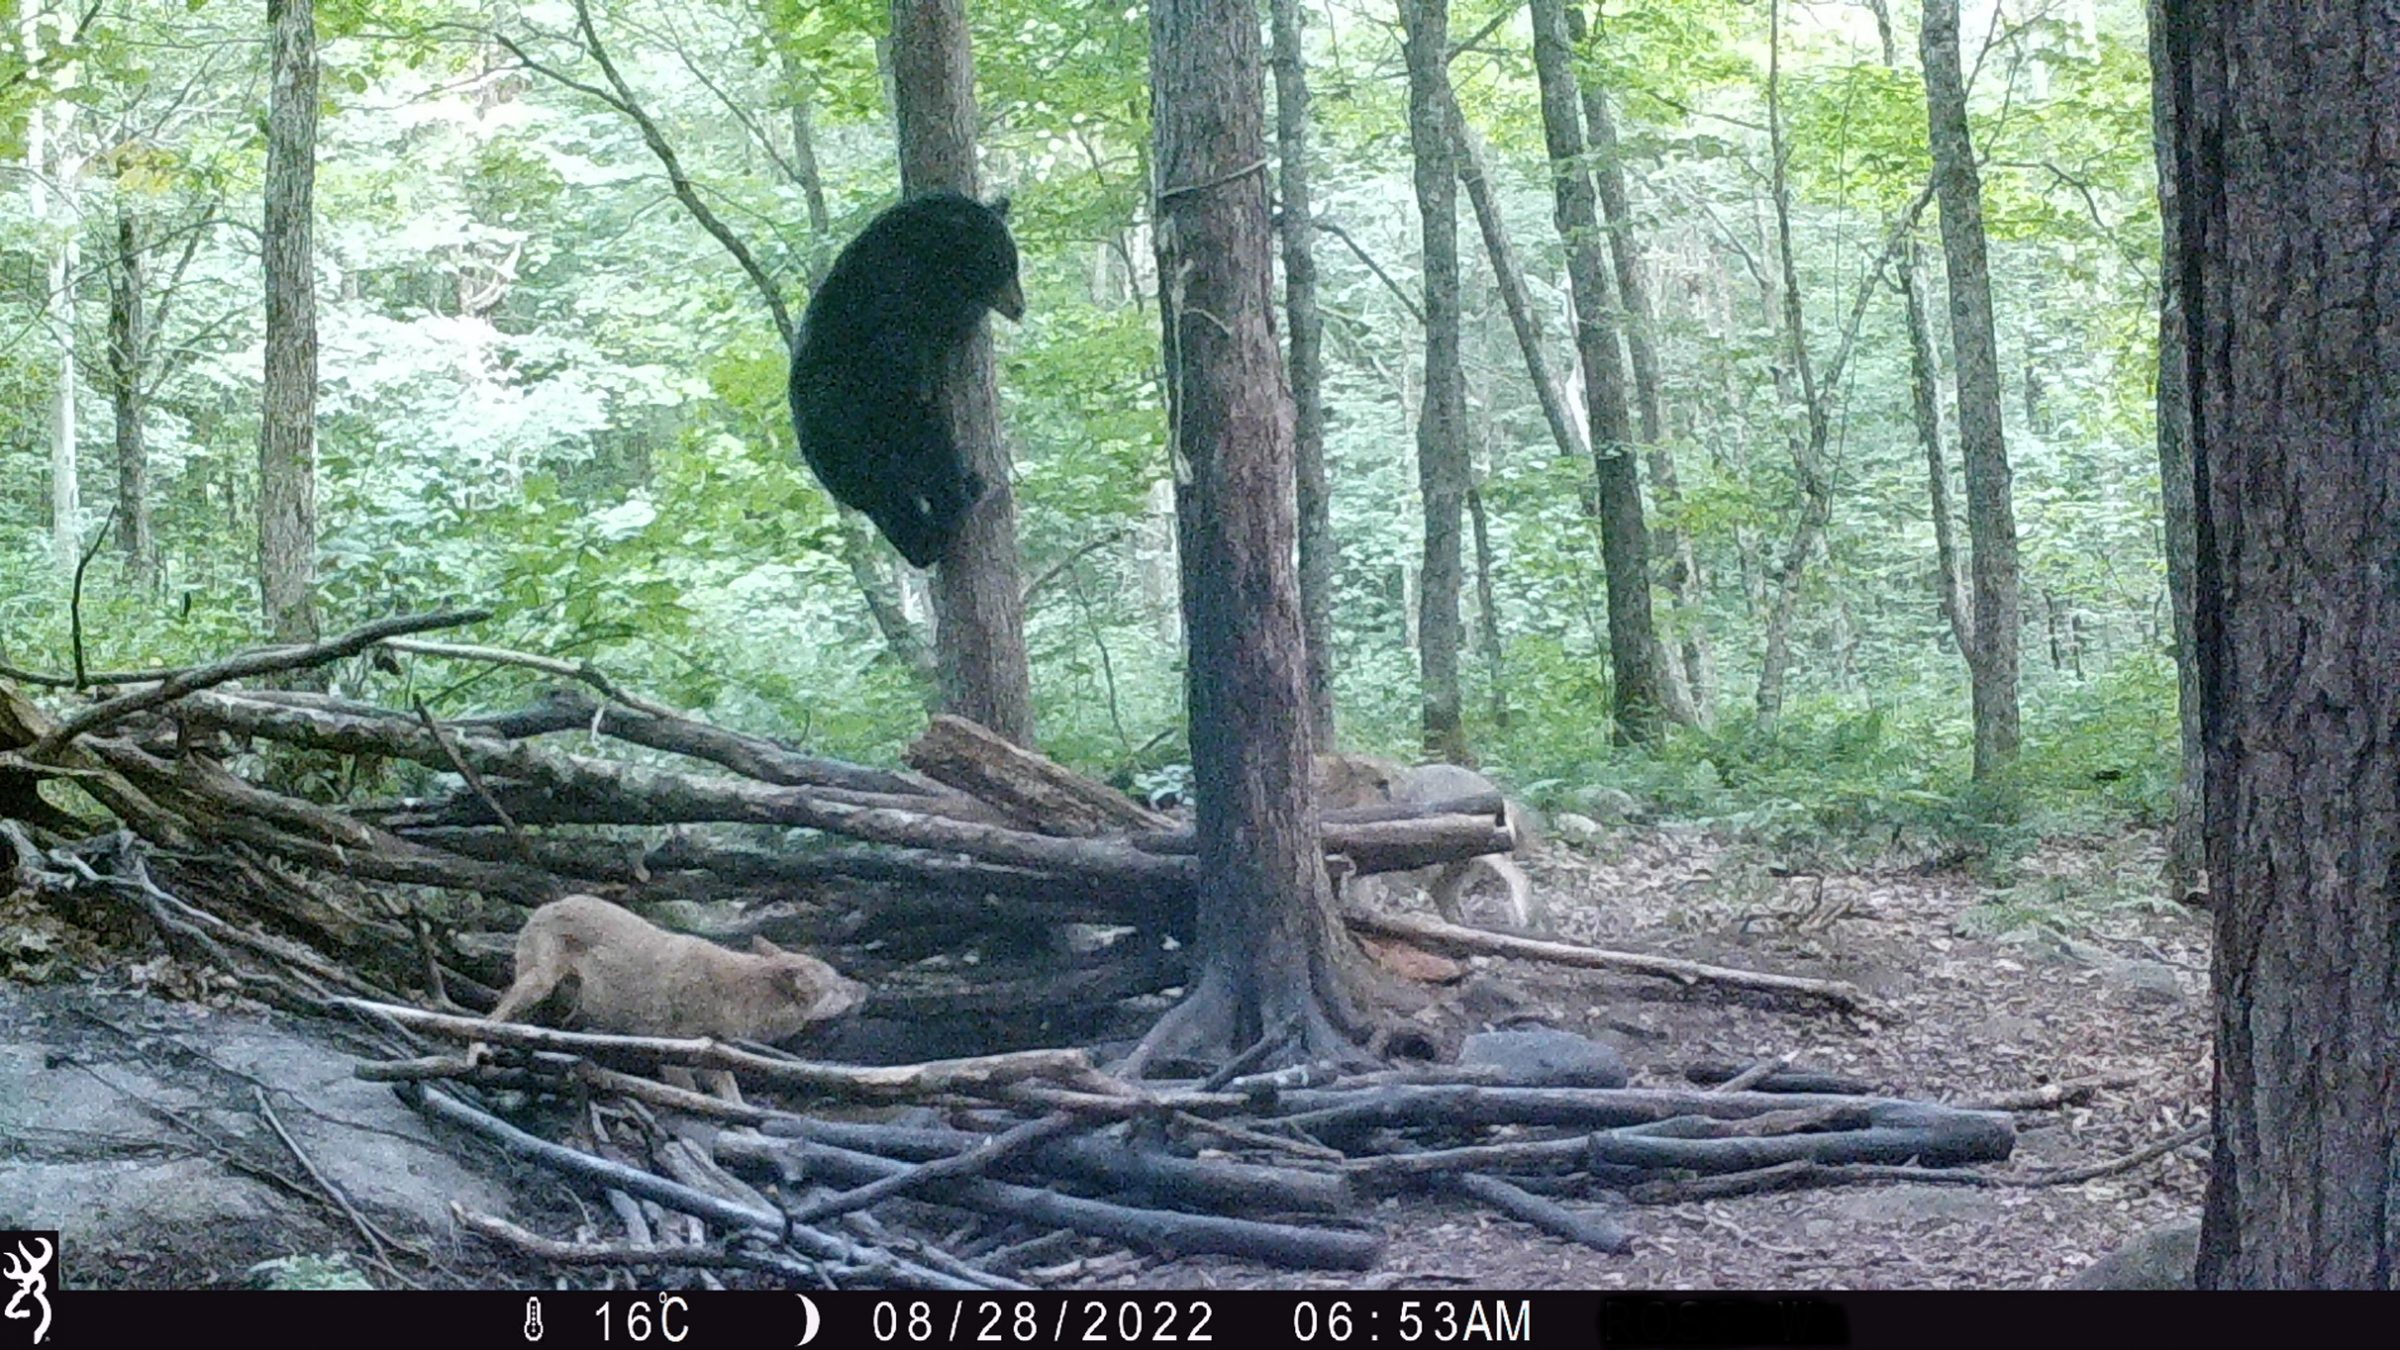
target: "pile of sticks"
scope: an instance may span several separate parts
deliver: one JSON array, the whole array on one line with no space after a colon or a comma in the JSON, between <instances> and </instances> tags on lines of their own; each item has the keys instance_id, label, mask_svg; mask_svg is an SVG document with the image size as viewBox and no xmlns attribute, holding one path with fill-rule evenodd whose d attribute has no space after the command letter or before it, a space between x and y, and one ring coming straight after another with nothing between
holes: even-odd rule
<instances>
[{"instance_id":1,"label":"pile of sticks","mask_svg":"<svg viewBox=\"0 0 2400 1350\"><path fill-rule=\"evenodd\" d=\"M2014 1138L2007 1115L1899 1100L1750 1072L1728 1090L1562 1087L1453 1066L1363 1074L1319 1066L1257 1072L1292 1043L1288 1027L1202 1081L1125 1083L1102 1073L1083 1049L1008 1049L1091 1041L1110 1015L1153 1017L1186 974L1181 944L1195 905L1196 844L1188 826L957 719L937 718L896 770L843 763L680 715L577 663L418 636L488 616L472 611L381 621L322 644L248 652L200 668L66 679L0 668L0 827L15 887L99 921L137 915L176 952L280 1007L355 1019L384 1051L360 1073L392 1082L426 1113L600 1188L626 1231L623 1243L561 1244L489 1215L460 1215L478 1233L552 1263L751 1271L833 1283L998 1288L1103 1275L1111 1263L1204 1253L1292 1266L1365 1269L1382 1247L1361 1206L1403 1192L1465 1195L1602 1250L1623 1250L1627 1235L1582 1199L1861 1179L2006 1158ZM773 919L775 940L813 948L876 990L866 1012L903 1026L957 1026L965 1057L869 1069L803 1060L769 1047L602 1036L485 1023L520 909L577 890L638 902L694 899ZM1872 1017L1879 1011L1848 984L1735 970L1349 910L1355 931L1455 954L1482 953L1738 987ZM246 681L358 656L529 669L555 682L506 711L448 717ZM1397 871L1514 847L1500 800L1493 796L1424 808L1390 805L1327 814L1324 847L1338 876ZM494 1114L493 1091L568 1090L598 1106L577 1119L578 1146L537 1138ZM793 1109L718 1101L646 1077L664 1064L731 1069ZM925 1107L924 1121L875 1124L825 1119L826 1103ZM1101 925L1120 937L1078 953L1048 937L1067 924ZM434 1044L473 1039L503 1048L504 1059L473 1063ZM695 1137L674 1123L696 1115L730 1127ZM21 685L76 689L44 705Z\"/></svg>"}]
</instances>

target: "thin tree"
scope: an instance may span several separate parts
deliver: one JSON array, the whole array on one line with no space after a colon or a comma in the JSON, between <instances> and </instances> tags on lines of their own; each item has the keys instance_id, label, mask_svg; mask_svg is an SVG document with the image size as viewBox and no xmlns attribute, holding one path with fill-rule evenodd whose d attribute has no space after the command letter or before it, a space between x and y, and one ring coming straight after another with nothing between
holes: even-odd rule
<instances>
[{"instance_id":1,"label":"thin tree","mask_svg":"<svg viewBox=\"0 0 2400 1350\"><path fill-rule=\"evenodd\" d=\"M45 319L53 336L55 356L47 431L50 471L53 563L62 582L75 574L82 547L77 409L76 280L80 270L79 237L71 226L43 243ZM50 91L26 109L23 154L30 220L42 233L55 229L54 214L71 222L77 213L68 197L79 174L73 150L76 103ZM52 14L40 0L31 0L18 17L23 65L29 77L50 67L59 49L69 49L82 38L80 28L69 34L72 14ZM62 83L73 81L71 61L57 77Z\"/></svg>"},{"instance_id":2,"label":"thin tree","mask_svg":"<svg viewBox=\"0 0 2400 1350\"><path fill-rule=\"evenodd\" d=\"M1136 1069L1163 1055L1228 1054L1274 1028L1296 1026L1294 1057L1347 1056L1361 1021L1350 985L1354 955L1334 916L1312 799L1305 663L1296 574L1291 404L1276 338L1259 27L1253 0L1155 0L1150 9L1157 260L1189 654L1187 694L1196 787L1201 897L1190 995L1156 1026L1132 1058Z\"/></svg>"},{"instance_id":3,"label":"thin tree","mask_svg":"<svg viewBox=\"0 0 2400 1350\"><path fill-rule=\"evenodd\" d=\"M150 333L145 292L144 240L139 219L121 191L115 213L115 240L108 273L110 299L107 362L114 423L117 488L117 534L128 584L137 591L151 591L156 581L145 428L147 355Z\"/></svg>"},{"instance_id":4,"label":"thin tree","mask_svg":"<svg viewBox=\"0 0 2400 1350\"><path fill-rule=\"evenodd\" d=\"M1325 462L1321 316L1318 307L1309 136L1309 94L1305 71L1301 0L1271 0L1272 64L1276 95L1280 244L1284 269L1287 364L1295 415L1294 459L1297 490L1299 579L1314 741L1328 751L1338 744L1333 681L1333 593L1338 572L1338 543L1331 525L1329 484Z\"/></svg>"},{"instance_id":5,"label":"thin tree","mask_svg":"<svg viewBox=\"0 0 2400 1350\"><path fill-rule=\"evenodd\" d=\"M2400 307L2391 302L2399 273L2400 17L2378 4L2246 5L2168 0L2164 50L2173 114L2179 296L2188 322L2187 405L2197 480L2196 642L2207 747L2207 858L2215 919L2215 1136L2197 1272L2202 1288L2400 1288L2400 1031L2400 659Z\"/></svg>"},{"instance_id":6,"label":"thin tree","mask_svg":"<svg viewBox=\"0 0 2400 1350\"><path fill-rule=\"evenodd\" d=\"M1657 739L1672 704L1653 621L1646 534L1623 361L1593 187L1583 164L1586 143L1563 0L1532 0L1533 47L1554 190L1556 224L1566 245L1585 392L1606 583L1617 739L1644 742Z\"/></svg>"},{"instance_id":7,"label":"thin tree","mask_svg":"<svg viewBox=\"0 0 2400 1350\"><path fill-rule=\"evenodd\" d=\"M1035 724L1023 619L1019 550L1009 455L1000 433L996 380L989 331L981 325L945 374L953 433L990 491L964 519L957 539L934 578L936 641L942 706L1022 745L1033 743ZM977 122L972 50L963 0L893 0L891 53L903 194L943 188L980 196L975 144Z\"/></svg>"},{"instance_id":8,"label":"thin tree","mask_svg":"<svg viewBox=\"0 0 2400 1350\"><path fill-rule=\"evenodd\" d=\"M2164 74L2171 68L2163 0L2150 0L2148 10L2153 68L2153 132L2162 227L2159 311L2159 367L2156 398L2157 440L2162 496L2162 529L2177 681L2181 767L2167 843L2164 877L2170 893L2179 897L2196 888L2202 867L2206 758L2194 630L2194 566L2198 546L2187 360L2188 340L2180 270L2179 203L2175 170L2175 84Z\"/></svg>"},{"instance_id":9,"label":"thin tree","mask_svg":"<svg viewBox=\"0 0 2400 1350\"><path fill-rule=\"evenodd\" d=\"M1959 563L1956 525L1942 424L1939 365L1927 299L1931 285L1914 230L1903 236L1896 271L1902 294L1910 344L1910 383L1912 416L1927 469L1928 497L1936 551L1936 600L1963 658L1974 650L1971 603ZM1901 70L1887 0L1870 0L1886 69Z\"/></svg>"},{"instance_id":10,"label":"thin tree","mask_svg":"<svg viewBox=\"0 0 2400 1350\"><path fill-rule=\"evenodd\" d=\"M1921 37L1932 154L1947 271L1971 555L1972 642L1968 649L1974 726L1974 775L1984 779L2015 760L2019 739L2019 580L2010 468L2004 438L1997 347L1978 169L1968 127L1966 91L1960 58L1958 0L1927 0Z\"/></svg>"},{"instance_id":11,"label":"thin tree","mask_svg":"<svg viewBox=\"0 0 2400 1350\"><path fill-rule=\"evenodd\" d=\"M265 303L264 358L260 444L259 557L262 601L270 632L281 642L312 642L320 635L313 597L316 532L314 440L317 369L316 313L312 253L314 162L317 124L318 78L313 0L267 0L271 42L263 240Z\"/></svg>"},{"instance_id":12,"label":"thin tree","mask_svg":"<svg viewBox=\"0 0 2400 1350\"><path fill-rule=\"evenodd\" d=\"M1417 426L1418 471L1424 518L1423 560L1419 580L1419 638L1423 747L1434 760L1467 763L1458 660L1464 636L1461 614L1463 509L1472 474L1465 438L1465 381L1462 363L1457 216L1457 172L1450 122L1447 0L1401 0L1409 91L1409 132L1422 234L1425 375Z\"/></svg>"},{"instance_id":13,"label":"thin tree","mask_svg":"<svg viewBox=\"0 0 2400 1350\"><path fill-rule=\"evenodd\" d=\"M1674 449L1665 435L1664 396L1656 339L1656 319L1641 261L1640 237L1633 221L1629 188L1608 93L1595 74L1595 64L1587 60L1577 67L1593 177L1607 234L1624 322L1625 345L1632 377L1636 423L1650 477L1650 493L1664 514L1679 510L1681 499ZM1701 622L1706 586L1692 538L1682 529L1653 523L1649 542L1653 559L1663 559L1662 581L1675 601L1678 659L1668 664L1670 690L1689 705L1689 714L1678 711L1679 720L1706 720L1715 686L1714 664ZM1587 42L1587 25L1582 5L1570 4L1566 11L1569 39L1580 51Z\"/></svg>"}]
</instances>

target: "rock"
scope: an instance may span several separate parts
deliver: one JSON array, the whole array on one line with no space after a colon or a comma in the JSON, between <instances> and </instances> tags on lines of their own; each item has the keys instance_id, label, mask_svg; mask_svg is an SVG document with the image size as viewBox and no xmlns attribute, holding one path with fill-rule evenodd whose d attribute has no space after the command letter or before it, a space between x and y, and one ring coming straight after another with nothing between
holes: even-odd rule
<instances>
[{"instance_id":1,"label":"rock","mask_svg":"<svg viewBox=\"0 0 2400 1350\"><path fill-rule=\"evenodd\" d=\"M1640 804L1632 795L1619 789L1602 786L1591 786L1579 790L1572 795L1572 800L1590 817L1604 824L1624 824L1640 813Z\"/></svg>"},{"instance_id":2,"label":"rock","mask_svg":"<svg viewBox=\"0 0 2400 1350\"><path fill-rule=\"evenodd\" d=\"M2187 1219L2158 1226L2139 1235L2064 1282L2062 1288L2092 1290L2184 1290L2193 1289L2200 1227L2199 1219Z\"/></svg>"},{"instance_id":3,"label":"rock","mask_svg":"<svg viewBox=\"0 0 2400 1350\"><path fill-rule=\"evenodd\" d=\"M218 1147L257 1167L297 1177L302 1172L259 1111L254 1084L318 1169L365 1213L405 1242L452 1243L449 1202L500 1214L518 1208L507 1184L475 1171L385 1086L353 1077L354 1058L305 1023L244 1009L214 1011L76 984L24 990L0 981L0 1141L0 1214L14 1227L59 1229L64 1270L81 1283L149 1286L235 1279L255 1263L301 1251L335 1252L358 1245L351 1226L228 1165Z\"/></svg>"},{"instance_id":4,"label":"rock","mask_svg":"<svg viewBox=\"0 0 2400 1350\"><path fill-rule=\"evenodd\" d=\"M1571 812L1561 812L1552 818L1550 824L1553 835L1561 841L1574 847L1589 848L1598 846L1606 836L1606 829L1591 817Z\"/></svg>"},{"instance_id":5,"label":"rock","mask_svg":"<svg viewBox=\"0 0 2400 1350\"><path fill-rule=\"evenodd\" d=\"M1615 1088L1624 1086L1630 1079L1624 1060L1614 1048L1584 1036L1558 1029L1537 1027L1484 1032L1467 1037L1457 1058L1460 1065L1492 1067L1505 1073L1511 1082L1527 1086Z\"/></svg>"}]
</instances>

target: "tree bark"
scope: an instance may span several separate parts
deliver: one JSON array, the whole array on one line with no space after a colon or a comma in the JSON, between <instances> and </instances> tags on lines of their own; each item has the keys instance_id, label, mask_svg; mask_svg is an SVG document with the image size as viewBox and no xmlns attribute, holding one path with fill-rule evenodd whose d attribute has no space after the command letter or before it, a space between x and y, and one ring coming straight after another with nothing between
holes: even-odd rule
<instances>
[{"instance_id":1,"label":"tree bark","mask_svg":"<svg viewBox=\"0 0 2400 1350\"><path fill-rule=\"evenodd\" d=\"M2215 918L2215 1137L2196 1279L2201 1288L2380 1288L2400 1286L2400 1091L2400 924L2400 584L2400 307L2391 303L2399 270L2400 25L2387 4L2358 0L2271 6L2171 0L2163 6L2175 131L2176 258L2188 335L2189 414L2198 509L2194 624L2207 749L2207 859Z\"/></svg>"},{"instance_id":2,"label":"tree bark","mask_svg":"<svg viewBox=\"0 0 2400 1350\"><path fill-rule=\"evenodd\" d=\"M1578 76L1594 179L1608 236L1623 315L1640 439L1645 447L1652 497L1663 512L1675 512L1681 503L1674 449L1665 434L1662 382L1655 339L1655 314L1641 266L1641 249L1633 225L1628 186L1607 91L1586 73ZM1670 689L1688 704L1688 714L1678 709L1678 720L1706 721L1713 701L1715 667L1701 624L1706 587L1691 537L1679 528L1653 525L1649 540L1652 556L1666 560L1662 578L1675 602L1679 662L1669 663ZM1567 8L1569 39L1580 49L1586 42L1586 19L1580 3Z\"/></svg>"},{"instance_id":3,"label":"tree bark","mask_svg":"<svg viewBox=\"0 0 2400 1350\"><path fill-rule=\"evenodd\" d=\"M2148 13L2153 64L2153 124L2162 230L2157 407L2157 449L2161 474L2163 539L2177 681L2181 770L2167 842L2164 876L2170 895L2180 897L2195 889L2202 869L2206 758L2195 647L2193 587L2197 534L2187 358L2189 337L2183 304L2179 204L2175 172L2176 105L2163 0L2149 0Z\"/></svg>"},{"instance_id":4,"label":"tree bark","mask_svg":"<svg viewBox=\"0 0 2400 1350\"><path fill-rule=\"evenodd\" d=\"M53 564L62 583L73 580L81 555L81 513L76 391L78 381L75 336L75 285L80 266L77 236L71 231L45 254L44 296L56 359L47 428L50 471ZM76 105L45 91L27 110L24 150L30 215L35 226L48 229L52 206L51 184L56 183L71 193L76 174L69 145ZM23 59L27 70L39 69L51 54L44 41L45 4L27 3L20 18ZM67 215L74 215L72 202L67 203Z\"/></svg>"},{"instance_id":5,"label":"tree bark","mask_svg":"<svg viewBox=\"0 0 2400 1350\"><path fill-rule=\"evenodd\" d=\"M317 346L312 244L318 85L313 0L269 0L271 55L263 240L265 301L263 397L260 445L259 555L262 603L269 630L279 642L313 642L320 632L313 597L316 532L314 444L317 368Z\"/></svg>"},{"instance_id":6,"label":"tree bark","mask_svg":"<svg viewBox=\"0 0 2400 1350\"><path fill-rule=\"evenodd\" d=\"M1321 857L1305 719L1307 692L1296 574L1292 412L1274 328L1259 26L1251 0L1155 0L1151 7L1151 73L1157 197L1154 230L1177 485L1184 605L1190 641L1187 692L1195 774L1202 891L1191 994L1144 1039L1133 1064L1195 1049L1227 1055L1290 1021L1301 1031L1290 1053L1302 1058L1346 1053L1361 1021L1350 985L1355 953L1339 926Z\"/></svg>"},{"instance_id":7,"label":"tree bark","mask_svg":"<svg viewBox=\"0 0 2400 1350\"><path fill-rule=\"evenodd\" d=\"M968 718L1019 744L1033 744L1035 725L1024 631L1016 514L1008 452L1000 434L995 376L989 332L981 324L943 381L950 400L953 433L989 492L963 520L957 541L935 575L936 643L943 710ZM893 0L891 45L903 193L944 187L979 196L975 148L977 120L969 30L962 0Z\"/></svg>"},{"instance_id":8,"label":"tree bark","mask_svg":"<svg viewBox=\"0 0 2400 1350\"><path fill-rule=\"evenodd\" d=\"M142 239L138 219L122 201L116 212L115 248L111 266L108 363L114 420L117 481L117 533L129 586L144 594L154 589L156 578L144 426L148 336Z\"/></svg>"},{"instance_id":9,"label":"tree bark","mask_svg":"<svg viewBox=\"0 0 2400 1350\"><path fill-rule=\"evenodd\" d=\"M1450 120L1451 100L1447 74L1448 0L1403 0L1404 48L1409 84L1409 132L1422 233L1425 378L1417 426L1418 477L1424 513L1424 551L1418 598L1423 739L1427 755L1436 760L1463 764L1470 758L1464 731L1458 656L1463 643L1460 597L1463 582L1462 513L1471 475L1465 436L1465 382L1460 352L1461 326L1456 210L1457 173Z\"/></svg>"},{"instance_id":10,"label":"tree bark","mask_svg":"<svg viewBox=\"0 0 2400 1350\"><path fill-rule=\"evenodd\" d=\"M1966 93L1960 60L1958 0L1927 0L1921 42L1928 104L1930 136L1948 275L1971 559L1973 639L1969 652L1974 729L1974 775L1981 780L2015 760L2019 739L2019 580L2010 470L2004 437L1997 349L1978 169L1969 132Z\"/></svg>"},{"instance_id":11,"label":"tree bark","mask_svg":"<svg viewBox=\"0 0 2400 1350\"><path fill-rule=\"evenodd\" d=\"M1318 307L1309 153L1309 106L1300 0L1270 0L1273 39L1272 64L1276 89L1280 238L1284 266L1289 378L1295 413L1294 461L1297 487L1299 582L1314 742L1328 752L1338 744L1333 679L1333 597L1338 569L1338 544L1330 519L1330 491L1325 460L1322 385L1322 320Z\"/></svg>"},{"instance_id":12,"label":"tree bark","mask_svg":"<svg viewBox=\"0 0 2400 1350\"><path fill-rule=\"evenodd\" d=\"M1556 224L1566 244L1577 323L1577 346L1582 362L1607 589L1609 638L1614 680L1615 737L1621 742L1649 742L1658 738L1670 705L1652 614L1646 533L1618 333L1592 184L1582 165L1586 141L1563 0L1532 0L1533 40L1546 140L1554 184Z\"/></svg>"},{"instance_id":13,"label":"tree bark","mask_svg":"<svg viewBox=\"0 0 2400 1350\"><path fill-rule=\"evenodd\" d=\"M1460 181L1467 191L1503 303L1551 434L1561 455L1580 458L1589 450L1584 434L1574 418L1568 393L1549 360L1547 341L1529 292L1523 269L1491 188L1478 139L1452 101L1451 108Z\"/></svg>"},{"instance_id":14,"label":"tree bark","mask_svg":"<svg viewBox=\"0 0 2400 1350\"><path fill-rule=\"evenodd\" d=\"M1942 430L1939 367L1927 303L1930 284L1913 230L1903 243L1898 268L1910 341L1912 415L1927 466L1930 512L1936 548L1936 601L1963 659L1973 651L1971 603L1958 562L1954 512ZM1887 0L1871 0L1886 68L1901 70Z\"/></svg>"}]
</instances>

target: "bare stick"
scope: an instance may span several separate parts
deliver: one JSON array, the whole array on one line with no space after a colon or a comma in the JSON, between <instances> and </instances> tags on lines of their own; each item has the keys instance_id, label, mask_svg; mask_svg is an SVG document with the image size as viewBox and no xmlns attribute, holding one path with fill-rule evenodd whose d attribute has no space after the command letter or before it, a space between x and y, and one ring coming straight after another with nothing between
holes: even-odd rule
<instances>
[{"instance_id":1,"label":"bare stick","mask_svg":"<svg viewBox=\"0 0 2400 1350\"><path fill-rule=\"evenodd\" d=\"M492 616L489 609L476 608L413 616L400 616L369 623L328 641L297 647L263 648L172 674L155 687L95 704L70 717L27 751L28 758L46 759L74 737L175 700L197 690L260 674L321 665L356 653L394 636L479 622Z\"/></svg>"},{"instance_id":2,"label":"bare stick","mask_svg":"<svg viewBox=\"0 0 2400 1350\"><path fill-rule=\"evenodd\" d=\"M1536 1195L1496 1177L1470 1174L1459 1178L1459 1188L1468 1195L1545 1232L1609 1254L1624 1254L1633 1246L1632 1236L1604 1215L1575 1211L1557 1202Z\"/></svg>"},{"instance_id":3,"label":"bare stick","mask_svg":"<svg viewBox=\"0 0 2400 1350\"><path fill-rule=\"evenodd\" d=\"M1078 1117L1068 1113L1054 1113L1017 1126L965 1152L938 1159L802 1206L791 1213L793 1223L808 1223L870 1207L885 1200L940 1182L978 1177L1002 1160L1022 1153L1051 1138L1084 1125Z\"/></svg>"},{"instance_id":4,"label":"bare stick","mask_svg":"<svg viewBox=\"0 0 2400 1350\"><path fill-rule=\"evenodd\" d=\"M1088 1052L1077 1048L1036 1050L894 1066L847 1066L775 1057L742 1050L714 1040L624 1036L565 1031L514 1023L505 1023L353 998L336 998L332 1004L385 1017L411 1027L467 1041L484 1041L625 1061L732 1070L765 1082L838 1096L874 1100L911 1100L947 1092L978 1092L1030 1079L1048 1078L1104 1090L1113 1082L1093 1068Z\"/></svg>"},{"instance_id":5,"label":"bare stick","mask_svg":"<svg viewBox=\"0 0 2400 1350\"><path fill-rule=\"evenodd\" d=\"M1865 993L1849 983L1721 967L1646 954L1615 951L1556 941L1538 940L1458 926L1416 915L1376 913L1352 906L1343 910L1344 921L1355 930L1415 943L1453 954L1490 954L1579 968L1620 970L1691 983L1705 982L1808 998L1828 1003L1843 1011L1881 1021L1892 1021L1892 1015L1875 1004Z\"/></svg>"},{"instance_id":6,"label":"bare stick","mask_svg":"<svg viewBox=\"0 0 2400 1350\"><path fill-rule=\"evenodd\" d=\"M611 700L653 716L680 719L682 715L670 707L623 689L604 673L587 662L578 662L496 647L402 638L384 644L391 650L434 657L514 666L531 669L586 683Z\"/></svg>"},{"instance_id":7,"label":"bare stick","mask_svg":"<svg viewBox=\"0 0 2400 1350\"><path fill-rule=\"evenodd\" d=\"M432 715L422 699L411 700L421 725L442 750L470 788L497 819L515 846L523 861L538 865L529 843L517 821L492 795L481 774L459 754L456 746Z\"/></svg>"},{"instance_id":8,"label":"bare stick","mask_svg":"<svg viewBox=\"0 0 2400 1350\"><path fill-rule=\"evenodd\" d=\"M1718 1092L1735 1092L1749 1090L1782 1069L1788 1066L1791 1056L1787 1054L1769 1059L1760 1060L1732 1077L1716 1085L1712 1090Z\"/></svg>"}]
</instances>

